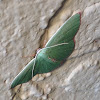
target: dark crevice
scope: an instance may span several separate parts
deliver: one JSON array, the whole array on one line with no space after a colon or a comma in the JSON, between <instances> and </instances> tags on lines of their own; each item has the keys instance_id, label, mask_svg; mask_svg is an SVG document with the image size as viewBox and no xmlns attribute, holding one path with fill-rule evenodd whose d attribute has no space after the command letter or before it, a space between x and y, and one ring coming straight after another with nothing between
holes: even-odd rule
<instances>
[{"instance_id":1,"label":"dark crevice","mask_svg":"<svg viewBox=\"0 0 100 100\"><path fill-rule=\"evenodd\" d=\"M46 31L50 26L51 20L55 18L57 16L64 6L65 2L68 2L70 0L63 0L60 7L59 7L53 15L53 17L52 15L48 21L48 24L43 34L42 36L41 34L40 41L40 47L38 48L43 48L44 45L43 45L45 34L46 36Z\"/></svg>"},{"instance_id":2,"label":"dark crevice","mask_svg":"<svg viewBox=\"0 0 100 100\"><path fill-rule=\"evenodd\" d=\"M49 20L48 23L47 28L51 26L50 25L51 20L57 16L64 6L65 2L68 2L68 0L63 0L61 4L61 5L54 14Z\"/></svg>"},{"instance_id":3,"label":"dark crevice","mask_svg":"<svg viewBox=\"0 0 100 100\"><path fill-rule=\"evenodd\" d=\"M48 24L45 30L44 31L43 35L41 35L40 40L39 44L40 43L40 44L39 48L43 48L42 44L43 45L42 43L44 42L40 42L44 40L41 39L44 37L44 36L46 32L46 30L49 26L50 28L50 23L52 19L56 16L58 15L56 14L60 14L59 13L63 7L66 1L69 1L67 0L63 0L60 7L57 9L53 16L49 19ZM17 91L17 92L13 94L15 95L13 95L11 100L15 100L14 99L16 96L19 91L20 93L20 89L22 85L21 84Z\"/></svg>"},{"instance_id":4,"label":"dark crevice","mask_svg":"<svg viewBox=\"0 0 100 100\"><path fill-rule=\"evenodd\" d=\"M16 98L17 93L19 93L22 86L21 84L17 91L17 92L13 94L15 95L13 95L11 100L14 100L15 96Z\"/></svg>"}]
</instances>

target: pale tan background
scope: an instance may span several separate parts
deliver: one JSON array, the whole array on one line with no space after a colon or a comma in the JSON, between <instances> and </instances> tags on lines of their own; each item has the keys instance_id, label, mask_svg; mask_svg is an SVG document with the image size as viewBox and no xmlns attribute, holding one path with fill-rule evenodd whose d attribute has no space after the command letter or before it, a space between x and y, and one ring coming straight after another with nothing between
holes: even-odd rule
<instances>
[{"instance_id":1,"label":"pale tan background","mask_svg":"<svg viewBox=\"0 0 100 100\"><path fill-rule=\"evenodd\" d=\"M0 100L55 100L100 100L100 0L0 0ZM80 11L82 14L81 25L79 30L75 38L76 42L76 46L74 51L72 55L68 59L63 66L52 72L47 74L42 75L38 75L32 79L33 80L21 86L18 86L12 90L10 90L10 85L15 76L21 71L24 67L32 58L32 57L23 58L27 56L34 54L39 47L43 47L43 45L56 31L65 21L67 19L71 16Z\"/></svg>"}]
</instances>

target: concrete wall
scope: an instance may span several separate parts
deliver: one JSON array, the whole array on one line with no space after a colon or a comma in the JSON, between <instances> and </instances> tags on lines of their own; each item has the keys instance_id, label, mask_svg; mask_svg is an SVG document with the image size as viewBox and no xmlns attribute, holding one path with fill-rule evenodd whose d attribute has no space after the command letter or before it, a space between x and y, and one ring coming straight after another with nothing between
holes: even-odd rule
<instances>
[{"instance_id":1,"label":"concrete wall","mask_svg":"<svg viewBox=\"0 0 100 100\"><path fill-rule=\"evenodd\" d=\"M0 0L0 100L99 100L100 98L100 0ZM13 89L10 89L11 82L14 78L24 67L33 57L25 57L35 53L38 48L43 46L50 38L63 23L71 16L78 12L82 12L81 24L80 28L75 38L76 42L75 50L65 63L64 65L54 71L50 73L40 75L36 75L32 80L27 83L20 85Z\"/></svg>"}]
</instances>

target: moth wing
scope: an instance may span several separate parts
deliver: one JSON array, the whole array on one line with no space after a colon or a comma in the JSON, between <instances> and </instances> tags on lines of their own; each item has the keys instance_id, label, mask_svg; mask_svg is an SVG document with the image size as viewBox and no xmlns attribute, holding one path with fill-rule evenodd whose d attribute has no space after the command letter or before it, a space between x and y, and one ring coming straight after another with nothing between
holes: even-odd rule
<instances>
[{"instance_id":1,"label":"moth wing","mask_svg":"<svg viewBox=\"0 0 100 100\"><path fill-rule=\"evenodd\" d=\"M58 47L48 48L50 49L47 48L43 50L38 54L35 67L34 69L34 73L35 75L38 74L46 73L50 72L60 66L65 59L70 56L70 55L74 49L74 41L73 40L69 42L69 44L62 45L56 46Z\"/></svg>"},{"instance_id":2,"label":"moth wing","mask_svg":"<svg viewBox=\"0 0 100 100\"><path fill-rule=\"evenodd\" d=\"M21 84L26 82L30 80L31 78L32 80L32 75L33 65L35 61L35 59L32 59L25 67L20 73L16 76L11 84L11 88L13 88L19 84Z\"/></svg>"},{"instance_id":3,"label":"moth wing","mask_svg":"<svg viewBox=\"0 0 100 100\"><path fill-rule=\"evenodd\" d=\"M32 69L33 71L33 76L37 74L50 72L51 71L58 67L61 63L62 60L66 58L71 54L74 49L74 41L73 39L77 32L79 28L80 24L80 14L78 14L80 13L76 14L69 19L69 20L64 23L64 24L55 34L47 43L45 47L49 47L55 45L63 43L68 43L68 44L56 46L52 48L47 48L42 50L38 55L36 60L34 59L29 62L29 64L27 64L23 70L16 76L11 85L11 88L14 88L16 85L24 83L30 80L31 78L32 80ZM34 71L33 69L33 66L34 62L36 63L34 67Z\"/></svg>"},{"instance_id":4,"label":"moth wing","mask_svg":"<svg viewBox=\"0 0 100 100\"><path fill-rule=\"evenodd\" d=\"M81 21L80 23L81 19L81 15L82 14L78 13L74 15L67 20L58 30L51 38L47 43L45 47L49 47L57 44L63 43L67 43L72 40L75 36L79 28Z\"/></svg>"},{"instance_id":5,"label":"moth wing","mask_svg":"<svg viewBox=\"0 0 100 100\"><path fill-rule=\"evenodd\" d=\"M40 55L38 55L40 59L38 59L39 61L37 62L41 62L40 66L41 64L40 68L38 64L40 63L37 63L37 66L35 68L34 73L44 73L49 72L53 70L59 66L63 60L70 56L70 55L74 49L75 45L74 40L74 38L79 28L81 22L80 21L81 16L80 13L77 13L64 23L62 27L59 29L58 30L51 38L47 43L46 46L44 47L47 49L43 49L39 54ZM66 44L61 45L57 46L54 46L55 45L61 44L62 43L68 43ZM49 46L53 46L55 47L51 47ZM49 47L51 48L47 48L46 47L47 47Z\"/></svg>"}]
</instances>

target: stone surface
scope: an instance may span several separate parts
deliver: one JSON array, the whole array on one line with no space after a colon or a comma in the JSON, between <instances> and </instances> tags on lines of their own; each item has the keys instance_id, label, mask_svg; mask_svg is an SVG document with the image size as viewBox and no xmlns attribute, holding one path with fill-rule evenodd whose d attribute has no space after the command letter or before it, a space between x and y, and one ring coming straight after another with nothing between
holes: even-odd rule
<instances>
[{"instance_id":1,"label":"stone surface","mask_svg":"<svg viewBox=\"0 0 100 100\"><path fill-rule=\"evenodd\" d=\"M100 96L100 40L100 0L54 0L30 0L32 1L26 0L0 0L0 100L37 100L45 99L48 100L67 100L81 100L99 100ZM57 69L51 73L40 75L38 75L29 82L22 85L20 85L15 88L11 90L10 85L15 76L21 71L24 67L32 58L27 56L33 55L39 47L44 45L56 31L65 21L68 18L79 11L82 13L81 24L80 28L75 38L76 42L75 50L65 63L64 65Z\"/></svg>"}]
</instances>

